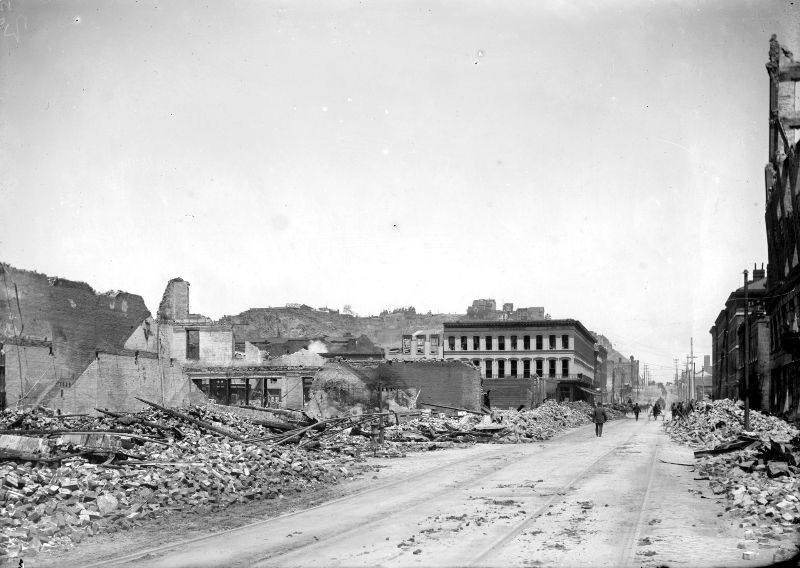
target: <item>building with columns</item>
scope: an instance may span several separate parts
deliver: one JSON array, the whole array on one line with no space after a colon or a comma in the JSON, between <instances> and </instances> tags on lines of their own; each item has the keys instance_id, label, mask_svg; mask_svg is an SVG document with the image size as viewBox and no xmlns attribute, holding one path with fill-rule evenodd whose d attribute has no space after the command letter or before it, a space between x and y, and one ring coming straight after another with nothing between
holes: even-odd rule
<instances>
[{"instance_id":1,"label":"building with columns","mask_svg":"<svg viewBox=\"0 0 800 568\"><path fill-rule=\"evenodd\" d=\"M541 379L546 396L560 400L579 400L597 396L600 384L595 385L596 360L595 337L580 321L569 319L554 320L514 321L472 321L466 320L444 323L444 336L443 355L445 360L460 360L471 363L480 369L485 389L491 388L493 381L512 379Z\"/></svg>"}]
</instances>

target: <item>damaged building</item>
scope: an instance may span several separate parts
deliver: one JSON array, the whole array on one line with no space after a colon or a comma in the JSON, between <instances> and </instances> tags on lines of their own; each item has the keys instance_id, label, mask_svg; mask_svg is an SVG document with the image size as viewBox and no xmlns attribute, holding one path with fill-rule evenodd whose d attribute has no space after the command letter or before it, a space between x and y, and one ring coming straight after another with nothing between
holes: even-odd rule
<instances>
[{"instance_id":1,"label":"damaged building","mask_svg":"<svg viewBox=\"0 0 800 568\"><path fill-rule=\"evenodd\" d=\"M800 400L800 253L800 216L796 212L800 206L798 179L800 172L800 63L795 61L792 54L773 36L770 41L769 59L766 65L769 78L769 156L765 171L765 217L768 251L767 288L765 311L769 326L771 352L770 357L769 405L771 412L797 414Z\"/></svg>"},{"instance_id":2,"label":"damaged building","mask_svg":"<svg viewBox=\"0 0 800 568\"><path fill-rule=\"evenodd\" d=\"M97 293L88 284L45 275L0 264L4 288L0 296L0 394L4 407L42 405L57 409L65 413L92 413L96 407L121 411L138 410L141 406L135 396L172 405L200 402L205 398L184 375L180 364L175 365L170 342L163 338L158 322L154 321L140 296L124 292Z\"/></svg>"}]
</instances>

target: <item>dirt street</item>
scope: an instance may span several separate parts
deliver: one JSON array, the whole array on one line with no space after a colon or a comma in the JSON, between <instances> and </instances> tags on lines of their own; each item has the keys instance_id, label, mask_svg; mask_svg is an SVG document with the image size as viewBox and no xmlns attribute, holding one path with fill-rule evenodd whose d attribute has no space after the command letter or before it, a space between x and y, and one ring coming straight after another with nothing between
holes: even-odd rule
<instances>
[{"instance_id":1,"label":"dirt street","mask_svg":"<svg viewBox=\"0 0 800 568\"><path fill-rule=\"evenodd\" d=\"M692 464L692 452L671 442L662 430L661 423L627 419L607 423L603 438L595 438L593 426L582 427L543 443L511 445L479 445L469 448L417 454L395 460L352 494L309 508L213 535L153 548L126 549L116 560L83 566L213 567L224 566L583 566L750 566L772 561L771 549L764 549L751 561L742 560L743 529L722 514L724 506L709 490L707 481L695 480L694 468L679 464Z\"/></svg>"}]
</instances>

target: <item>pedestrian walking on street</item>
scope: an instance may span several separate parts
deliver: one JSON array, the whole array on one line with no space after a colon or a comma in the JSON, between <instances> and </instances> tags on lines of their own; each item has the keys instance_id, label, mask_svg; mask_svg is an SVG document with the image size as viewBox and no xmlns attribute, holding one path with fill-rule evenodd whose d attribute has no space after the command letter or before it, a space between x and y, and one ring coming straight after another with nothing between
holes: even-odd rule
<instances>
[{"instance_id":1,"label":"pedestrian walking on street","mask_svg":"<svg viewBox=\"0 0 800 568\"><path fill-rule=\"evenodd\" d=\"M633 408L633 412L637 422L638 420L641 409L639 406L638 402L634 404Z\"/></svg>"},{"instance_id":2,"label":"pedestrian walking on street","mask_svg":"<svg viewBox=\"0 0 800 568\"><path fill-rule=\"evenodd\" d=\"M673 422L676 418L676 410L677 406L675 401L673 401L671 405L671 419Z\"/></svg>"},{"instance_id":3,"label":"pedestrian walking on street","mask_svg":"<svg viewBox=\"0 0 800 568\"><path fill-rule=\"evenodd\" d=\"M595 404L593 411L593 420L595 424L596 428L596 436L601 438L603 429L603 424L608 420L608 416L604 407L603 409L602 404Z\"/></svg>"},{"instance_id":4,"label":"pedestrian walking on street","mask_svg":"<svg viewBox=\"0 0 800 568\"><path fill-rule=\"evenodd\" d=\"M660 413L660 408L658 404L656 403L653 407L653 417L654 421L657 421L658 416Z\"/></svg>"}]
</instances>

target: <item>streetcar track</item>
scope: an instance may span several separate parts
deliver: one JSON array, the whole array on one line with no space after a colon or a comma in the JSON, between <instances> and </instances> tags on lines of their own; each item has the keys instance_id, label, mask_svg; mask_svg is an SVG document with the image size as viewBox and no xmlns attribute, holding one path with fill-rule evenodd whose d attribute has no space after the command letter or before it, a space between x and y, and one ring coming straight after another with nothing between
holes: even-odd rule
<instances>
[{"instance_id":1,"label":"streetcar track","mask_svg":"<svg viewBox=\"0 0 800 568\"><path fill-rule=\"evenodd\" d=\"M620 558L620 566L635 565L635 550L641 531L647 503L654 478L655 466L661 443L661 438L659 438L653 451L653 455L648 465L647 482L641 504L639 514L634 529L633 534L626 547L623 548Z\"/></svg>"},{"instance_id":2,"label":"streetcar track","mask_svg":"<svg viewBox=\"0 0 800 568\"><path fill-rule=\"evenodd\" d=\"M371 524L372 518L344 530L339 533L327 536L323 539L312 542L310 546L303 547L302 543L288 550L279 551L258 559L253 565L260 566L265 562L297 553L301 548L306 552L313 547L320 547L346 535L358 531ZM600 462L618 450L620 445L627 443L637 434L633 433L628 439L612 448L593 461L584 472L556 490L555 494L545 503L543 510L547 508L549 503L555 500L571 487L574 483ZM401 514L405 515L410 511L427 505L426 501L407 506L401 511L388 512L380 515L380 520L386 520ZM460 483L456 489L450 488L450 492L454 491L462 491L474 486L476 477L480 482L486 482L486 477L479 472L464 483ZM507 462L501 467L490 469L490 475L517 464ZM383 559L382 564L390 563L406 553L398 553ZM540 516L544 511L537 511L534 516ZM552 469L558 469L560 465L555 465Z\"/></svg>"},{"instance_id":3,"label":"streetcar track","mask_svg":"<svg viewBox=\"0 0 800 568\"><path fill-rule=\"evenodd\" d=\"M594 471L598 465L619 450L621 446L630 442L638 433L634 432L628 439L614 447L597 458L580 472L564 484L539 507L534 512L508 531L505 535L490 545L479 555L474 558L467 566L474 566L481 565L491 555L503 547L515 538L532 524L548 510L555 503L561 501L567 501L565 494L573 485Z\"/></svg>"},{"instance_id":4,"label":"streetcar track","mask_svg":"<svg viewBox=\"0 0 800 568\"><path fill-rule=\"evenodd\" d=\"M246 524L239 527L162 545L123 556L88 564L86 568L121 565L143 559L154 560L169 552L225 535L260 526L267 526L304 513L362 497L366 495L416 481L439 471L458 466L466 462L471 463L478 459L475 455L467 455L432 468L386 483L372 487L300 510ZM322 545L363 529L377 518L384 519L399 515L400 511L389 511L374 515L344 529L317 539L297 539L290 547L275 551L271 554L248 561L248 565L263 563L296 553L300 550ZM554 502L577 481L584 477L602 461L615 452L619 451L621 445L629 442L637 434L633 434L623 442L619 443L596 459L578 475L565 484L530 517L519 530L513 529L514 534L503 538L502 543L496 543L477 559L482 559L492 551L513 538L548 508L549 504ZM485 480L487 475L495 474L515 464L507 458L504 463L481 469L452 487L448 487L449 491L463 490ZM403 508L403 514L427 503L421 502ZM485 460L500 460L503 456L492 456L490 451ZM570 430L557 437L564 438L578 431ZM554 445L547 448L549 450L558 447ZM545 442L554 441L555 437Z\"/></svg>"},{"instance_id":5,"label":"streetcar track","mask_svg":"<svg viewBox=\"0 0 800 568\"><path fill-rule=\"evenodd\" d=\"M104 560L91 564L85 565L85 568L90 568L127 563L147 556L160 555L167 551L214 538L241 530L284 520L297 515L366 495L373 492L379 491L412 481L450 467L475 460L475 456L465 456L409 476L372 487L300 510L282 514L275 517L261 520L223 531L213 533L177 542L169 543L127 555Z\"/></svg>"}]
</instances>

